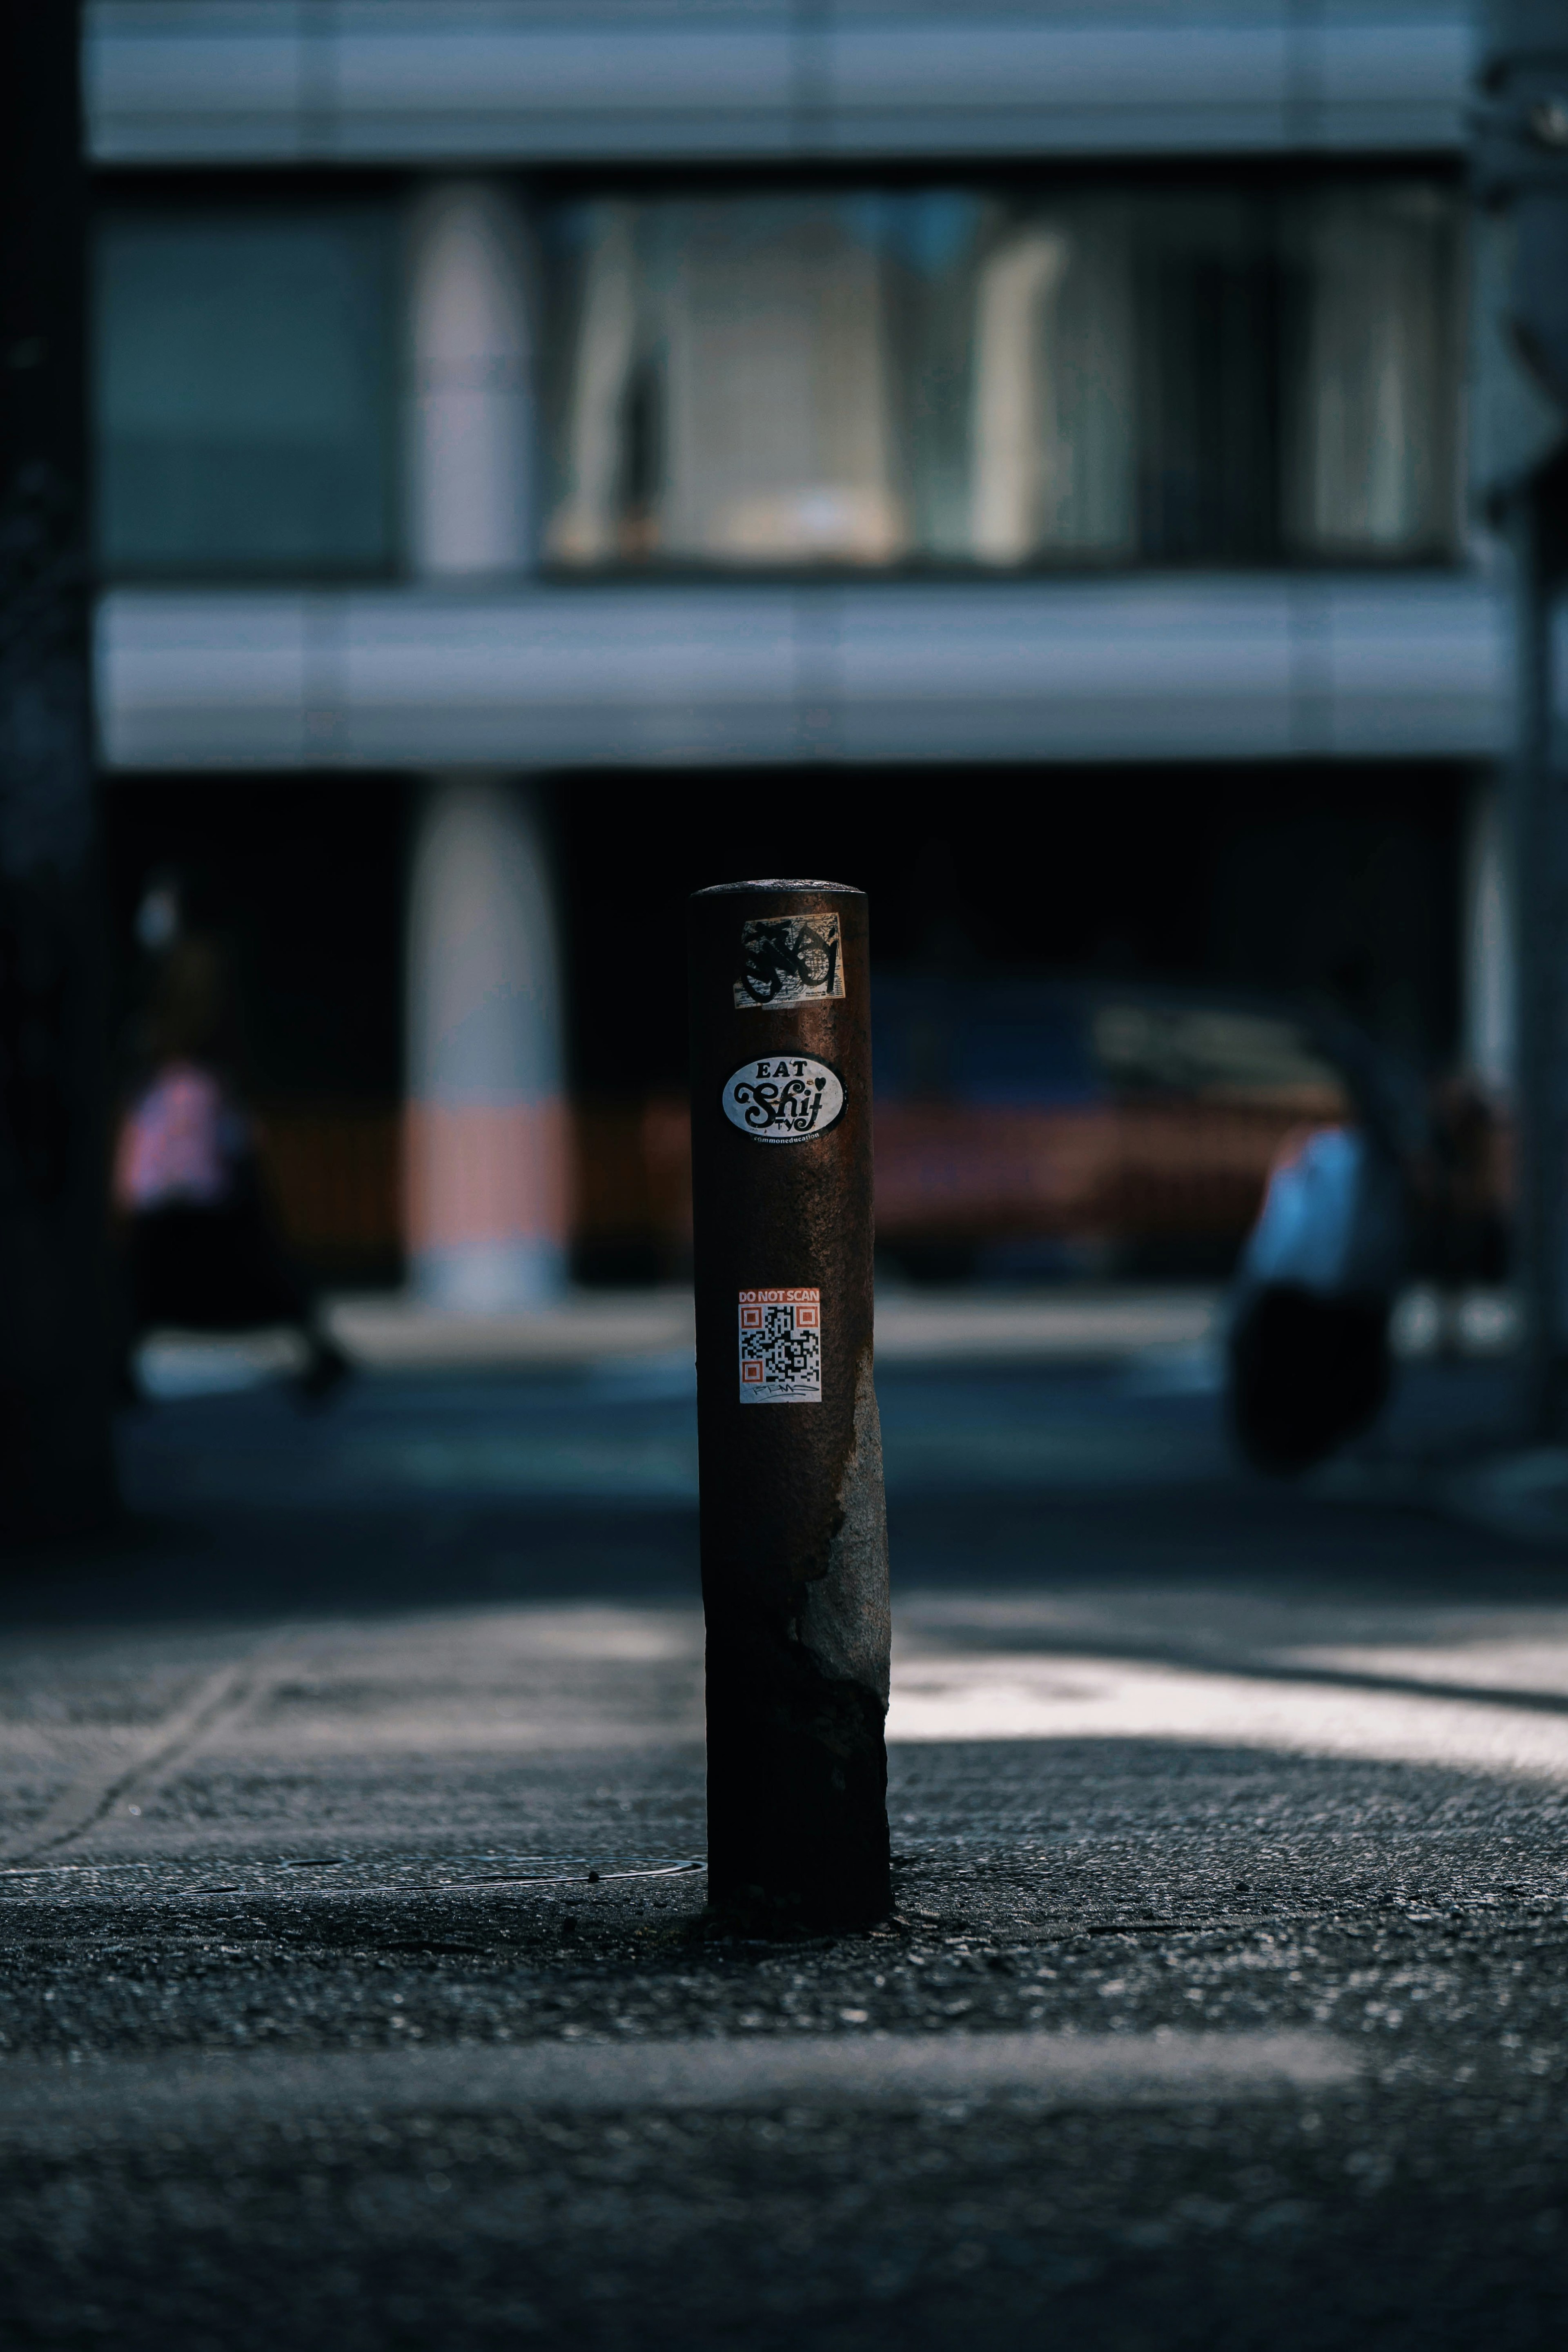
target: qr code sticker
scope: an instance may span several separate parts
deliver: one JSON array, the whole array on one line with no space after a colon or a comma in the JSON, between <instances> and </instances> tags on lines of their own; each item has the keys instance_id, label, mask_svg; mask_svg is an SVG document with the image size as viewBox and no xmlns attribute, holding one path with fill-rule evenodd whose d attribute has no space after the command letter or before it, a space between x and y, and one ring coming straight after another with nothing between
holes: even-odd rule
<instances>
[{"instance_id":1,"label":"qr code sticker","mask_svg":"<svg viewBox=\"0 0 1568 2352\"><path fill-rule=\"evenodd\" d=\"M742 1290L739 1295L739 1333L740 1401L743 1403L821 1402L821 1298L816 1287L791 1288Z\"/></svg>"}]
</instances>

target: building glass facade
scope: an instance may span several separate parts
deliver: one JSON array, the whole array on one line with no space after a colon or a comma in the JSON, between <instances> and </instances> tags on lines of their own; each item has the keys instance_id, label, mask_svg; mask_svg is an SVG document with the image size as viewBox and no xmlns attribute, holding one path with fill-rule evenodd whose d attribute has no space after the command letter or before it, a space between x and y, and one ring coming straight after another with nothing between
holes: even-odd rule
<instances>
[{"instance_id":1,"label":"building glass facade","mask_svg":"<svg viewBox=\"0 0 1568 2352\"><path fill-rule=\"evenodd\" d=\"M1478 1005L1506 1003L1506 888L1483 779L1501 743L1509 656L1482 540L1464 509L1467 51L1447 0L1358 0L1289 16L1279 39L1208 0L967 14L941 0L786 11L759 48L751 13L617 0L565 21L528 5L317 11L248 0L251 70L237 71L229 10L94 0L86 92L98 163L99 709L121 915L170 876L192 920L237 944L247 1075L295 1244L343 1270L402 1267L434 1297L513 1307L548 1294L570 1249L580 1276L679 1272L685 1218L681 1025L624 1027L626 940L679 939L686 891L743 872L835 872L873 892L878 982L982 992L1005 979L1248 991L1335 1006L1417 1066L1449 1064ZM360 1006L338 1053L280 1003ZM487 1054L453 1078L447 1034L473 1019Z\"/></svg>"},{"instance_id":2,"label":"building glass facade","mask_svg":"<svg viewBox=\"0 0 1568 2352\"><path fill-rule=\"evenodd\" d=\"M1399 177L1291 187L1097 182L1074 189L963 187L588 200L550 209L545 221L553 376L547 392L551 499L545 551L562 567L954 563L993 567L1433 560L1456 545L1458 206L1441 181Z\"/></svg>"},{"instance_id":3,"label":"building glass facade","mask_svg":"<svg viewBox=\"0 0 1568 2352\"><path fill-rule=\"evenodd\" d=\"M396 339L395 217L384 205L229 206L198 203L109 210L99 230L96 279L97 418L100 556L112 576L373 576L391 569L396 551L394 433Z\"/></svg>"},{"instance_id":4,"label":"building glass facade","mask_svg":"<svg viewBox=\"0 0 1568 2352\"><path fill-rule=\"evenodd\" d=\"M543 201L533 209L544 282L537 425L545 488L539 555L562 571L802 566L1043 568L1434 562L1456 553L1460 264L1458 198L1443 180L1400 175L1288 186L1147 182L664 194ZM406 366L401 204L392 198L315 205L114 207L100 229L97 308L100 547L112 576L380 577L404 563L397 401Z\"/></svg>"}]
</instances>

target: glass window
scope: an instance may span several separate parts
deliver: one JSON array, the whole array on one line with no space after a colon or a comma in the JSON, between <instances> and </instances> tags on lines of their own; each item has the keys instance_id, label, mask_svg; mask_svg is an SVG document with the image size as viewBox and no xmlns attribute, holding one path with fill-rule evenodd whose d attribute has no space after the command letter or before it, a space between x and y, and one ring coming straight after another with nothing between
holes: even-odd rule
<instances>
[{"instance_id":1,"label":"glass window","mask_svg":"<svg viewBox=\"0 0 1568 2352\"><path fill-rule=\"evenodd\" d=\"M1042 557L1121 558L1135 553L1138 539L1133 217L1126 203L1086 200L1010 214L995 221L972 275L967 448L969 503L967 541L951 551L991 564L1014 564Z\"/></svg>"},{"instance_id":2,"label":"glass window","mask_svg":"<svg viewBox=\"0 0 1568 2352\"><path fill-rule=\"evenodd\" d=\"M878 564L932 561L985 565L1247 563L1437 554L1451 549L1454 528L1454 203L1440 186L1363 182L1330 189L1106 187L1026 194L989 188L608 200L559 207L549 218L547 435L553 482L545 550L560 564Z\"/></svg>"},{"instance_id":3,"label":"glass window","mask_svg":"<svg viewBox=\"0 0 1568 2352\"><path fill-rule=\"evenodd\" d=\"M1325 556L1415 556L1445 551L1456 536L1458 487L1455 416L1459 318L1454 212L1444 192L1420 183L1326 191L1299 203L1291 225L1296 348L1290 371L1288 532L1292 546Z\"/></svg>"},{"instance_id":4,"label":"glass window","mask_svg":"<svg viewBox=\"0 0 1568 2352\"><path fill-rule=\"evenodd\" d=\"M1268 561L1276 551L1274 209L1270 200L1240 194L1170 197L1140 205L1138 226L1139 550L1151 562L1231 563Z\"/></svg>"},{"instance_id":5,"label":"glass window","mask_svg":"<svg viewBox=\"0 0 1568 2352\"><path fill-rule=\"evenodd\" d=\"M96 256L100 559L110 573L361 573L384 571L393 557L389 396L393 310L390 226L378 211L359 207L176 215L152 211L112 215L101 226Z\"/></svg>"},{"instance_id":6,"label":"glass window","mask_svg":"<svg viewBox=\"0 0 1568 2352\"><path fill-rule=\"evenodd\" d=\"M586 206L572 224L577 248L576 320L563 403L561 494L548 535L552 552L575 564L651 555L709 562L888 562L906 552L912 536L894 373L898 335L882 202L787 197Z\"/></svg>"}]
</instances>

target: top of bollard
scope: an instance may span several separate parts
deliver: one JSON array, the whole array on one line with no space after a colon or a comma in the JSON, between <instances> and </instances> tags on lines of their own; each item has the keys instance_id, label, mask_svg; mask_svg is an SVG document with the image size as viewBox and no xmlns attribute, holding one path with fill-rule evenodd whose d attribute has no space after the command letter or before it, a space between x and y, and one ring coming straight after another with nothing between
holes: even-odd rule
<instances>
[{"instance_id":1,"label":"top of bollard","mask_svg":"<svg viewBox=\"0 0 1568 2352\"><path fill-rule=\"evenodd\" d=\"M710 886L691 894L692 898L752 891L811 892L834 892L845 895L862 896L866 894L857 887L826 880L763 878Z\"/></svg>"}]
</instances>

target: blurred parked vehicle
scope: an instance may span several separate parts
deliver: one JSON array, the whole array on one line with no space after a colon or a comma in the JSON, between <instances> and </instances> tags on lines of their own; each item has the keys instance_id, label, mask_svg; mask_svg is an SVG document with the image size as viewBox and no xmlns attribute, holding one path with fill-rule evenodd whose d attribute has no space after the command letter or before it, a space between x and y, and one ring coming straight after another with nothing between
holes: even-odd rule
<instances>
[{"instance_id":1,"label":"blurred parked vehicle","mask_svg":"<svg viewBox=\"0 0 1568 2352\"><path fill-rule=\"evenodd\" d=\"M921 978L880 982L875 999L878 1244L914 1276L1060 1274L1222 1276L1229 1271L1258 1213L1270 1170L1287 1137L1300 1129L1370 1121L1403 1163L1424 1150L1419 1083L1356 1032L1278 1003L1209 992L1115 983L992 980L959 984Z\"/></svg>"},{"instance_id":2,"label":"blurred parked vehicle","mask_svg":"<svg viewBox=\"0 0 1568 2352\"><path fill-rule=\"evenodd\" d=\"M1410 1272L1449 1291L1501 1278L1506 1255L1508 1126L1470 1086L1449 1079L1431 1093L1423 1075L1349 1024L1278 999L1146 983L890 976L873 982L877 1232L883 1263L916 1280L1050 1280L1069 1276L1225 1279L1235 1266L1282 1146L1300 1130L1345 1124L1369 1126L1398 1165L1409 1195ZM690 1219L688 1104L675 1092L645 1098L580 1098L572 1107L572 1230L580 1277L613 1282L682 1279L689 1266ZM398 1254L396 1113L373 1107L262 1102L258 1148L291 1254L331 1280L386 1279Z\"/></svg>"},{"instance_id":3,"label":"blurred parked vehicle","mask_svg":"<svg viewBox=\"0 0 1568 2352\"><path fill-rule=\"evenodd\" d=\"M890 976L873 982L877 1233L883 1261L916 1280L1228 1276L1260 1209L1270 1171L1287 1139L1303 1129L1345 1124L1367 1127L1382 1139L1421 1211L1417 1227L1426 1255L1458 1265L1422 1077L1351 1026L1277 1000L1139 983ZM646 1104L593 1104L577 1109L576 1234L591 1262L678 1276L689 1236L689 1145L685 1101L672 1095ZM1468 1249L1486 1223L1467 1178Z\"/></svg>"}]
</instances>

